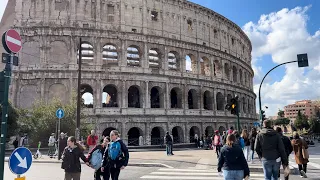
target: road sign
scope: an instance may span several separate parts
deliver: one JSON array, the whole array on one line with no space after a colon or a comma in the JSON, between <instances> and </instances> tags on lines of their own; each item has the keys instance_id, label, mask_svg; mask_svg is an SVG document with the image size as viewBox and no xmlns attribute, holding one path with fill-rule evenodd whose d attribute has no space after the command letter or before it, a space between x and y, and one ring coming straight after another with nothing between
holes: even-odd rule
<instances>
[{"instance_id":1,"label":"road sign","mask_svg":"<svg viewBox=\"0 0 320 180\"><path fill-rule=\"evenodd\" d=\"M15 30L11 29L7 31L3 34L2 41L3 45L8 53L17 53L21 50L22 46L22 40L20 34Z\"/></svg>"},{"instance_id":2,"label":"road sign","mask_svg":"<svg viewBox=\"0 0 320 180\"><path fill-rule=\"evenodd\" d=\"M16 174L17 175L21 175L27 172L31 166L32 162L32 154L29 149L22 147L20 147L13 151L9 159L9 167L12 173Z\"/></svg>"},{"instance_id":3,"label":"road sign","mask_svg":"<svg viewBox=\"0 0 320 180\"><path fill-rule=\"evenodd\" d=\"M58 109L56 112L56 114L57 118L62 119L63 118L65 114L63 110L62 109Z\"/></svg>"}]
</instances>

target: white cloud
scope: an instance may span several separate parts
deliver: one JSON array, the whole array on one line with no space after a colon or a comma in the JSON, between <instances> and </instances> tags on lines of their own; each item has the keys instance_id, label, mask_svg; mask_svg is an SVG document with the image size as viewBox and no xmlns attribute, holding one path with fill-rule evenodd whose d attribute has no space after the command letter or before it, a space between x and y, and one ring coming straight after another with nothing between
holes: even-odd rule
<instances>
[{"instance_id":1,"label":"white cloud","mask_svg":"<svg viewBox=\"0 0 320 180\"><path fill-rule=\"evenodd\" d=\"M275 116L279 108L283 109L284 106L297 100L308 99L314 99L320 97L320 91L317 90L320 86L320 30L314 34L310 34L307 29L307 24L309 19L307 13L311 6L306 7L297 7L293 9L289 9L285 8L277 12L273 12L266 15L262 15L257 23L252 22L248 22L243 28L251 40L253 45L253 50L252 54L253 58L253 70L255 71L254 90L257 95L262 76L262 67L257 67L256 62L261 61L261 57L265 55L271 55L273 62L277 64L289 61L297 60L297 54L308 53L309 63L309 68L298 68L296 63L290 64L285 66L285 74L280 81L278 81L271 83L267 81L264 82L261 93L262 99L262 107L267 106L270 108L266 110L267 116ZM265 72L270 69L264 69Z\"/></svg>"}]
</instances>

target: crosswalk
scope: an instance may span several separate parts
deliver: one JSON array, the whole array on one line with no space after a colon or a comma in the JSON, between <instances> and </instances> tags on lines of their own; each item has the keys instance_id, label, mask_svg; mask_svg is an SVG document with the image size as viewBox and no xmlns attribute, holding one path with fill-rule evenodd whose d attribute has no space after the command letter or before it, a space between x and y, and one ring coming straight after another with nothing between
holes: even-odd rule
<instances>
[{"instance_id":1,"label":"crosswalk","mask_svg":"<svg viewBox=\"0 0 320 180\"><path fill-rule=\"evenodd\" d=\"M223 180L223 178L217 171L217 170L194 169L179 169L171 168L173 169L167 168L162 168L141 177L140 178L140 179L159 180L210 180ZM250 180L264 180L263 173L251 173L250 176Z\"/></svg>"}]
</instances>

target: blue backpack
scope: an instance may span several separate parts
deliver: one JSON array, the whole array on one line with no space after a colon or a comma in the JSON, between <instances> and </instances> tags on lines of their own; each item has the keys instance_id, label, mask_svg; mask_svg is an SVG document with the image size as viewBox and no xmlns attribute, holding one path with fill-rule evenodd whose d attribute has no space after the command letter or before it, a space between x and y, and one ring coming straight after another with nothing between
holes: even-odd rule
<instances>
[{"instance_id":1,"label":"blue backpack","mask_svg":"<svg viewBox=\"0 0 320 180\"><path fill-rule=\"evenodd\" d=\"M244 139L241 137L240 136L239 143L240 147L243 148L245 147Z\"/></svg>"},{"instance_id":2,"label":"blue backpack","mask_svg":"<svg viewBox=\"0 0 320 180\"><path fill-rule=\"evenodd\" d=\"M103 158L102 155L101 151L98 149L96 150L92 153L90 163L93 169L97 170L101 167Z\"/></svg>"},{"instance_id":3,"label":"blue backpack","mask_svg":"<svg viewBox=\"0 0 320 180\"><path fill-rule=\"evenodd\" d=\"M109 146L108 155L110 159L114 161L122 155L121 144L118 142L112 142Z\"/></svg>"}]
</instances>

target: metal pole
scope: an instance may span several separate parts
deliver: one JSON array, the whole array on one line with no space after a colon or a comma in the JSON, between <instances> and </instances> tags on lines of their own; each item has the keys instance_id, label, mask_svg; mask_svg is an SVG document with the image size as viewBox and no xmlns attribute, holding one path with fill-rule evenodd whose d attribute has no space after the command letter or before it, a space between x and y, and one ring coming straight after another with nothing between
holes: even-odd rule
<instances>
[{"instance_id":1,"label":"metal pole","mask_svg":"<svg viewBox=\"0 0 320 180\"><path fill-rule=\"evenodd\" d=\"M259 89L259 96L258 94L259 98L258 96L259 100L259 112L261 124L261 128L263 123L262 115L261 110L262 112L261 97L261 88L264 81L264 80L269 73L273 70L282 65L291 63L295 62L299 62L297 61L288 61L290 62L286 62L278 65L274 67L270 70L268 72L263 78L260 84Z\"/></svg>"},{"instance_id":2,"label":"metal pole","mask_svg":"<svg viewBox=\"0 0 320 180\"><path fill-rule=\"evenodd\" d=\"M0 161L0 180L3 180L4 178L4 169L5 151L6 144L7 128L8 109L9 102L8 104L9 86L11 74L11 65L13 61L13 56L15 55L11 53L10 56L10 61L7 61L4 72L5 85L4 92L4 97L2 107L2 113L1 132L1 142Z\"/></svg>"},{"instance_id":3,"label":"metal pole","mask_svg":"<svg viewBox=\"0 0 320 180\"><path fill-rule=\"evenodd\" d=\"M58 154L59 156L60 146L59 140L60 142L60 137L59 137L61 129L60 130L61 126L61 120L59 117L58 124L58 140L57 138L58 146Z\"/></svg>"},{"instance_id":4,"label":"metal pole","mask_svg":"<svg viewBox=\"0 0 320 180\"><path fill-rule=\"evenodd\" d=\"M76 129L75 136L77 140L80 140L80 118L81 98L81 73L82 57L82 39L80 38L79 48L79 52L78 69L78 78L77 95L77 114L76 125Z\"/></svg>"}]
</instances>

